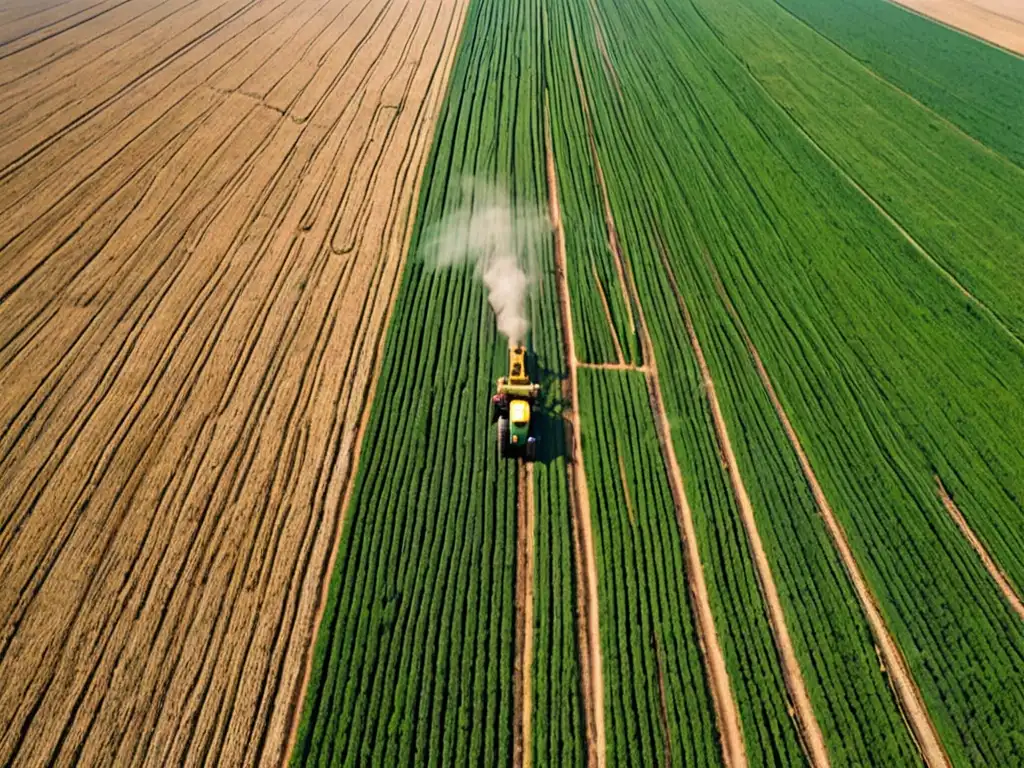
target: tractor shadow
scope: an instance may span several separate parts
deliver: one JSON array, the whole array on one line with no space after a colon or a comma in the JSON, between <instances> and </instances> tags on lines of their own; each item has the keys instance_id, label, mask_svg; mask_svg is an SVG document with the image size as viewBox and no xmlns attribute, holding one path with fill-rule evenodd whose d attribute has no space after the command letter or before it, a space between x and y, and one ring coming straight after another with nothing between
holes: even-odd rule
<instances>
[{"instance_id":1,"label":"tractor shadow","mask_svg":"<svg viewBox=\"0 0 1024 768\"><path fill-rule=\"evenodd\" d=\"M556 370L540 366L535 358L531 360L537 381L541 384L541 395L534 407L533 416L535 420L534 433L537 438L536 454L534 462L547 465L561 458L571 461L571 448L572 442L571 423L564 417L571 405L571 399L565 393L568 382L568 371Z\"/></svg>"}]
</instances>

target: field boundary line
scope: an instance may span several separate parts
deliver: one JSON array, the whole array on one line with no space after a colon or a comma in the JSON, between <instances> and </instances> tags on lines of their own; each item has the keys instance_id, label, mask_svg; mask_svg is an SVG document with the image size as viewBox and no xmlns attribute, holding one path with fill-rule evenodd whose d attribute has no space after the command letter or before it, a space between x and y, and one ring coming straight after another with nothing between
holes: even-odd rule
<instances>
[{"instance_id":1,"label":"field boundary line","mask_svg":"<svg viewBox=\"0 0 1024 768\"><path fill-rule=\"evenodd\" d=\"M767 555L757 525L756 517L733 450L727 427L717 396L715 385L690 314L663 245L659 244L661 259L672 290L683 316L685 327L700 371L705 397L711 409L718 446L726 467L742 523L745 529L762 596L764 600L785 684L796 715L797 728L805 753L813 766L830 766L830 759L824 738L813 709L799 662L789 634L785 614Z\"/></svg>"},{"instance_id":2,"label":"field boundary line","mask_svg":"<svg viewBox=\"0 0 1024 768\"><path fill-rule=\"evenodd\" d=\"M988 572L997 585L1013 611L1020 619L1024 620L1024 603L1004 571L995 561L977 536L970 527L965 517L945 487L940 477L936 475L935 480L939 497L945 509L977 554Z\"/></svg>"},{"instance_id":3,"label":"field boundary line","mask_svg":"<svg viewBox=\"0 0 1024 768\"><path fill-rule=\"evenodd\" d=\"M757 79L753 78L758 85L792 123L801 134L827 161L842 178L859 193L895 228L920 256L967 299L979 307L986 316L1014 341L1024 349L1024 340L1010 329L998 315L972 293L940 262L933 256L900 224L898 220L844 169L833 158L803 127L800 123L785 110L763 87Z\"/></svg>"},{"instance_id":4,"label":"field boundary line","mask_svg":"<svg viewBox=\"0 0 1024 768\"><path fill-rule=\"evenodd\" d=\"M919 99L914 95L882 75L856 56L842 45L778 2L777 4L785 13L816 36L822 39L853 61L855 65L880 82L915 104L956 133L988 152L1024 171L1018 164L995 149L969 133L963 128ZM936 22L958 33L965 34L1013 56L1024 59L1023 55L997 45L933 18L901 4L896 0L883 0L891 5L930 21ZM730 53L733 51L726 46ZM710 25L705 18L705 23Z\"/></svg>"},{"instance_id":5,"label":"field boundary line","mask_svg":"<svg viewBox=\"0 0 1024 768\"><path fill-rule=\"evenodd\" d=\"M593 162L599 189L601 193L609 248L618 277L630 328L635 334L636 325L633 313L618 236L613 217L603 171L598 154L593 124L589 108L589 99L583 79L572 29L567 26L567 30L571 56L583 113L587 129L589 147Z\"/></svg>"},{"instance_id":6,"label":"field boundary line","mask_svg":"<svg viewBox=\"0 0 1024 768\"><path fill-rule=\"evenodd\" d=\"M1019 59L1024 59L1024 54L1002 45L963 28L903 4L895 0L884 0L888 3L902 10L972 39L978 42ZM1008 20L1018 25L1024 26L1024 22L981 8L979 9L1002 20ZM969 4L974 8L980 8L973 4Z\"/></svg>"},{"instance_id":7,"label":"field boundary line","mask_svg":"<svg viewBox=\"0 0 1024 768\"><path fill-rule=\"evenodd\" d=\"M904 656L890 633L872 592L857 563L842 526L833 511L796 433L776 392L762 360L737 311L731 301L709 256L705 252L705 258L723 304L735 323L747 347L759 376L794 451L819 511L852 584L876 641L901 709L924 760L930 768L950 768L951 764Z\"/></svg>"},{"instance_id":8,"label":"field boundary line","mask_svg":"<svg viewBox=\"0 0 1024 768\"><path fill-rule=\"evenodd\" d=\"M409 168L417 168L413 188L405 208L405 229L398 252L397 278L391 289L382 325L383 333L378 342L373 366L366 384L366 394L358 429L352 444L352 455L338 517L337 530L320 587L316 608L311 619L313 630L310 644L305 650L302 677L293 694L287 719L287 741L280 755L279 764L283 768L288 766L295 748L304 708L315 655L316 643L325 610L349 507L351 503L359 470L362 449L375 398L380 371L383 363L382 351L390 324L398 288L403 280L407 254L416 220L417 206L421 194L425 166L431 150L437 124L447 91L454 62L461 43L469 0L456 0L457 6L449 22L449 29L455 28L459 31L455 43L449 46L443 61L433 75L430 92L424 95L424 105L433 97L437 101L430 109L430 119L423 122L422 142L415 158L410 161Z\"/></svg>"},{"instance_id":9,"label":"field boundary line","mask_svg":"<svg viewBox=\"0 0 1024 768\"><path fill-rule=\"evenodd\" d=\"M555 241L555 276L559 294L559 304L569 377L571 411L568 419L572 442L570 459L567 463L570 474L570 496L576 557L578 574L577 584L585 584L587 600L581 601L583 622L579 634L586 642L580 642L581 657L585 649L589 657L580 663L585 670L583 691L588 737L588 761L590 765L604 768L606 761L606 748L603 677L598 610L599 606L597 576L589 502L579 424L578 381L570 298L567 283L565 241L562 227L557 178L551 135L548 92L545 88L544 109L544 124L549 212Z\"/></svg>"},{"instance_id":10,"label":"field boundary line","mask_svg":"<svg viewBox=\"0 0 1024 768\"><path fill-rule=\"evenodd\" d=\"M677 523L682 540L689 586L693 603L691 608L696 625L697 635L718 726L724 765L728 768L745 768L748 764L739 710L733 695L727 667L717 633L702 565L692 513L685 490L685 482L673 445L671 431L658 378L657 362L631 265L627 265L630 290L636 303L639 320L641 348L646 365L644 370L652 413L676 513Z\"/></svg>"}]
</instances>

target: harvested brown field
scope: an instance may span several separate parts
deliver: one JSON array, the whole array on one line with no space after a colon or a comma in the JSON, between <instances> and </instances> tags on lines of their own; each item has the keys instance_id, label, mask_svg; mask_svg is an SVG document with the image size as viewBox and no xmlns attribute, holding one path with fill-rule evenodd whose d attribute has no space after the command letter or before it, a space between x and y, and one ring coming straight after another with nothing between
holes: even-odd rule
<instances>
[{"instance_id":1,"label":"harvested brown field","mask_svg":"<svg viewBox=\"0 0 1024 768\"><path fill-rule=\"evenodd\" d=\"M904 7L1016 53L1024 55L1024 6L1017 0L893 0Z\"/></svg>"},{"instance_id":2,"label":"harvested brown field","mask_svg":"<svg viewBox=\"0 0 1024 768\"><path fill-rule=\"evenodd\" d=\"M0 762L7 764L266 764L283 760L303 690L303 680L385 328L408 238L414 199L464 16L466 0L167 0L48 0L8 3L0 13L0 678Z\"/></svg>"}]
</instances>

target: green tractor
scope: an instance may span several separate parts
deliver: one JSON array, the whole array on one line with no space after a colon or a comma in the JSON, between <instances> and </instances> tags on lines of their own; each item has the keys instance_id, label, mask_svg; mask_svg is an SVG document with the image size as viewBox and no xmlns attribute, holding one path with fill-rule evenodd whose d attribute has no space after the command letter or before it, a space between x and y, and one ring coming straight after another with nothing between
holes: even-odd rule
<instances>
[{"instance_id":1,"label":"green tractor","mask_svg":"<svg viewBox=\"0 0 1024 768\"><path fill-rule=\"evenodd\" d=\"M540 385L530 382L525 363L526 349L520 345L509 350L509 376L497 379L497 393L492 399L492 420L498 423L497 437L500 458L521 457L532 461L536 454L536 436L532 434L532 406L540 392Z\"/></svg>"}]
</instances>

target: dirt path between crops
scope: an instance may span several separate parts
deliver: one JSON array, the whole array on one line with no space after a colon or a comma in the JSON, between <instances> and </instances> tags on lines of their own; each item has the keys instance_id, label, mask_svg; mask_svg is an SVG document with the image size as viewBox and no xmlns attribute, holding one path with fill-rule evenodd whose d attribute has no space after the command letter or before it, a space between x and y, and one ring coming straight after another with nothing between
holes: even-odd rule
<instances>
[{"instance_id":1,"label":"dirt path between crops","mask_svg":"<svg viewBox=\"0 0 1024 768\"><path fill-rule=\"evenodd\" d=\"M574 39L570 29L569 39L571 57L588 135L588 141L600 192L602 197L609 248L612 255L622 295L630 330L635 334L636 328L624 271L624 266L617 231L612 213L603 171L598 154L592 119L589 108L589 101L581 73Z\"/></svg>"},{"instance_id":2,"label":"dirt path between crops","mask_svg":"<svg viewBox=\"0 0 1024 768\"><path fill-rule=\"evenodd\" d=\"M960 529L962 533L976 552L987 570L1000 589L1010 606L1020 619L1024 619L1024 603L1003 570L999 567L970 527L966 519L948 492L940 478L936 475L937 492L947 512Z\"/></svg>"},{"instance_id":3,"label":"dirt path between crops","mask_svg":"<svg viewBox=\"0 0 1024 768\"><path fill-rule=\"evenodd\" d=\"M621 100L623 97L623 93L617 72L612 63L607 47L603 28L600 22L600 16L594 0L590 0L589 5L591 18L594 29L597 45L603 59L606 71L618 94Z\"/></svg>"},{"instance_id":4,"label":"dirt path between crops","mask_svg":"<svg viewBox=\"0 0 1024 768\"><path fill-rule=\"evenodd\" d=\"M892 2L923 16L1020 55L1024 55L1024 6L1016 0L892 0Z\"/></svg>"},{"instance_id":5,"label":"dirt path between crops","mask_svg":"<svg viewBox=\"0 0 1024 768\"><path fill-rule=\"evenodd\" d=\"M384 0L169 0L163 3L70 0L26 13L0 44L0 369L0 677L15 684L0 687L0 763L274 764L286 759L376 375L383 338L404 259L414 200L467 5L466 0L391 3Z\"/></svg>"},{"instance_id":6,"label":"dirt path between crops","mask_svg":"<svg viewBox=\"0 0 1024 768\"><path fill-rule=\"evenodd\" d=\"M660 447L667 471L684 549L687 579L689 583L698 638L706 670L723 752L723 763L728 768L746 768L747 759L739 712L734 698L726 664L716 630L698 545L692 512L686 495L684 480L672 441L671 430L660 386L656 357L631 267L629 267L629 289L635 298L640 324L640 337L643 357L646 362L645 374Z\"/></svg>"},{"instance_id":7,"label":"dirt path between crops","mask_svg":"<svg viewBox=\"0 0 1024 768\"><path fill-rule=\"evenodd\" d=\"M560 208L557 175L552 147L548 95L545 90L544 112L546 152L546 169L550 217L554 232L556 265L555 272L558 287L563 339L569 373L568 386L571 409L566 416L572 443L569 463L574 547L577 560L577 584L584 585L586 598L579 607L579 613L584 619L587 631L580 641L581 665L585 671L583 693L588 735L588 765L604 768L606 761L606 748L603 677L598 612L598 581L589 500L579 426L578 380L570 297L568 293L566 251Z\"/></svg>"},{"instance_id":8,"label":"dirt path between crops","mask_svg":"<svg viewBox=\"0 0 1024 768\"><path fill-rule=\"evenodd\" d=\"M624 357L617 330L613 321L611 310L595 264L591 263L592 271L595 283L602 305L611 335L616 354L616 359L619 364L624 364Z\"/></svg>"},{"instance_id":9,"label":"dirt path between crops","mask_svg":"<svg viewBox=\"0 0 1024 768\"><path fill-rule=\"evenodd\" d=\"M797 435L779 399L758 353L728 295L712 262L708 258L707 263L719 293L743 338L767 393L793 447L818 508L854 587L880 651L901 708L926 763L931 768L948 768L950 763L904 657L891 635L846 538L844 530L833 512L804 451Z\"/></svg>"},{"instance_id":10,"label":"dirt path between crops","mask_svg":"<svg viewBox=\"0 0 1024 768\"><path fill-rule=\"evenodd\" d=\"M517 503L517 577L515 602L516 606L516 652L514 680L515 700L513 765L519 768L529 768L531 761L532 671L533 653L533 599L534 586L533 579L534 557L533 550L535 517L534 494L534 473L532 463L521 461L518 468Z\"/></svg>"},{"instance_id":11,"label":"dirt path between crops","mask_svg":"<svg viewBox=\"0 0 1024 768\"><path fill-rule=\"evenodd\" d=\"M711 408L716 435L750 545L761 591L765 599L776 647L781 659L784 679L795 712L798 729L805 751L812 765L822 767L831 765L825 741L811 704L804 679L789 634L784 612L769 561L760 536L753 508L735 457L728 431L718 400L714 383L689 312L664 249L661 256L663 266L682 314L691 345L699 366L705 394Z\"/></svg>"}]
</instances>

